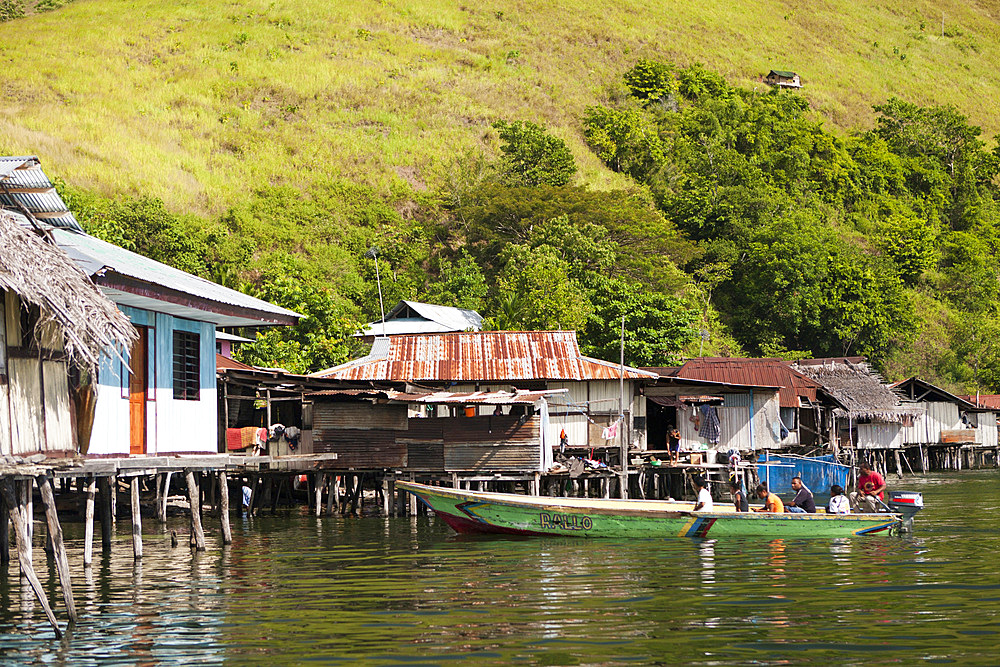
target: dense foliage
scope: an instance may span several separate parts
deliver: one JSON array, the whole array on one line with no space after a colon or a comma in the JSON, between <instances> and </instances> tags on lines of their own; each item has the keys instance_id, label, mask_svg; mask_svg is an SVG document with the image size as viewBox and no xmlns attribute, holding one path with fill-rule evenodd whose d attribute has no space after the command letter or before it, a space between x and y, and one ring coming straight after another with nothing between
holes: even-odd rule
<instances>
[{"instance_id":1,"label":"dense foliage","mask_svg":"<svg viewBox=\"0 0 1000 667\"><path fill-rule=\"evenodd\" d=\"M700 66L681 68L644 59L622 77L628 94L612 104L589 106L580 118L586 143L605 164L635 182L629 190L592 190L580 184L575 160L566 143L532 121L502 120L493 124L500 152L456 155L437 189L396 189L388 194L336 179L301 191L285 187L262 188L250 201L210 221L171 213L158 200L105 198L63 186L69 204L92 233L173 265L296 310L306 316L298 327L266 331L240 352L246 362L304 372L339 363L363 351L352 334L378 314L374 261L364 251L377 245L386 307L405 297L482 311L490 327L506 329L576 328L584 353L616 360L623 317L628 363L665 366L686 355L702 353L796 356L868 355L889 377L917 374L955 389L1000 391L1000 231L996 206L1000 153L988 150L976 128L954 108L918 106L893 98L878 106L875 127L845 136L826 131L802 97L785 91L747 91Z\"/></svg>"}]
</instances>

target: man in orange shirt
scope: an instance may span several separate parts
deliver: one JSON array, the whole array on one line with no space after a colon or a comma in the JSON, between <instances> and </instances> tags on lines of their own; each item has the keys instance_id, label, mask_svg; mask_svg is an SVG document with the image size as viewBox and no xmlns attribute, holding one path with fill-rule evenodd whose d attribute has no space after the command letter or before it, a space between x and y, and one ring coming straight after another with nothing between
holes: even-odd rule
<instances>
[{"instance_id":1,"label":"man in orange shirt","mask_svg":"<svg viewBox=\"0 0 1000 667\"><path fill-rule=\"evenodd\" d=\"M769 492L766 484L760 484L756 490L757 496L765 501L764 507L757 508L753 511L763 512L784 513L784 505L781 499L775 494Z\"/></svg>"}]
</instances>

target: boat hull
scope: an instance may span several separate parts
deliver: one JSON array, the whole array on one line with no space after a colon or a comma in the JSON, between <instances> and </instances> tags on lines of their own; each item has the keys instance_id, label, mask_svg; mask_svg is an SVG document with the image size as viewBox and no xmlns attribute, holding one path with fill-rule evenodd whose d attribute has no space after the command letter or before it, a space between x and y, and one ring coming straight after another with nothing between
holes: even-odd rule
<instances>
[{"instance_id":1,"label":"boat hull","mask_svg":"<svg viewBox=\"0 0 1000 667\"><path fill-rule=\"evenodd\" d=\"M833 538L860 535L888 535L901 527L900 516L893 514L805 514L737 513L732 511L694 512L690 503L669 503L661 501L568 499L474 492L423 485L409 482L397 482L397 487L413 494L427 505L453 529L461 533L490 533L537 536L559 536L593 538L635 538L756 536L778 538Z\"/></svg>"}]
</instances>

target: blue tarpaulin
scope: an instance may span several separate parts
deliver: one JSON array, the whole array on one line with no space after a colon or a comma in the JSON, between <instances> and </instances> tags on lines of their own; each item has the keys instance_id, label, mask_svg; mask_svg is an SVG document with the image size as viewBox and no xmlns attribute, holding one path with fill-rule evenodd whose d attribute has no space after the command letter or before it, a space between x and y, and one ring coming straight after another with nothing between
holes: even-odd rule
<instances>
[{"instance_id":1,"label":"blue tarpaulin","mask_svg":"<svg viewBox=\"0 0 1000 667\"><path fill-rule=\"evenodd\" d=\"M837 463L833 454L815 457L796 457L773 454L761 454L758 459L758 475L761 481L767 483L770 490L783 497L792 497L791 480L794 476L799 476L817 499L819 505L819 498L829 498L830 487L835 483L846 489L850 466Z\"/></svg>"}]
</instances>

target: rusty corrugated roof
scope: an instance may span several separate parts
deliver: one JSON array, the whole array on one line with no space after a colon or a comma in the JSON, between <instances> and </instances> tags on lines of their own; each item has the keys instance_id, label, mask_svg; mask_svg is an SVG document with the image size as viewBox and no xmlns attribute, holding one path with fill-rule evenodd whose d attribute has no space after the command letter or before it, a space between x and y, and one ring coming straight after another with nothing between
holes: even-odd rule
<instances>
[{"instance_id":1,"label":"rusty corrugated roof","mask_svg":"<svg viewBox=\"0 0 1000 667\"><path fill-rule=\"evenodd\" d=\"M981 408L991 410L1000 410L1000 395L996 394L981 394L977 396L975 395L959 395L960 398Z\"/></svg>"},{"instance_id":2,"label":"rusty corrugated roof","mask_svg":"<svg viewBox=\"0 0 1000 667\"><path fill-rule=\"evenodd\" d=\"M400 381L488 381L537 380L618 380L620 371L619 364L581 356L574 331L513 332L507 331L490 331L392 336L376 339L368 356L319 372L313 376L349 380ZM625 366L624 377L628 379L655 379L657 374Z\"/></svg>"},{"instance_id":3,"label":"rusty corrugated roof","mask_svg":"<svg viewBox=\"0 0 1000 667\"><path fill-rule=\"evenodd\" d=\"M319 397L381 398L400 403L450 404L469 405L479 404L496 405L532 404L555 395L566 393L566 389L553 390L506 392L502 391L486 392L429 392L413 393L401 392L389 389L381 390L347 390L336 389L313 392L307 395L314 398Z\"/></svg>"},{"instance_id":4,"label":"rusty corrugated roof","mask_svg":"<svg viewBox=\"0 0 1000 667\"><path fill-rule=\"evenodd\" d=\"M781 407L800 407L799 396L815 403L818 389L822 387L820 383L792 369L786 361L774 358L753 359L749 358L721 358L699 358L690 360L677 370L676 377L724 382L736 384L779 387L779 402Z\"/></svg>"},{"instance_id":5,"label":"rusty corrugated roof","mask_svg":"<svg viewBox=\"0 0 1000 667\"><path fill-rule=\"evenodd\" d=\"M217 353L216 356L216 366L217 370L255 370L254 367L247 365Z\"/></svg>"}]
</instances>

